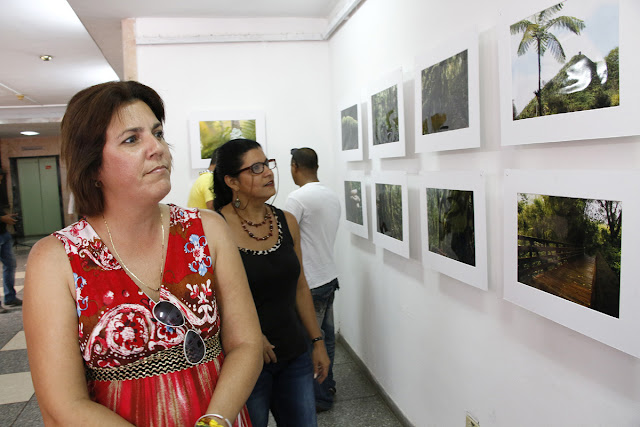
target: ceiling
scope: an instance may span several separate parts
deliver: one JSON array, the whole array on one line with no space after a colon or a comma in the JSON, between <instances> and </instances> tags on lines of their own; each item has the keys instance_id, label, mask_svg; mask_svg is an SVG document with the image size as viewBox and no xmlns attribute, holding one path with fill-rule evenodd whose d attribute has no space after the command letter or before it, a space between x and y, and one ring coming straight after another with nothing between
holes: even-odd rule
<instances>
[{"instance_id":1,"label":"ceiling","mask_svg":"<svg viewBox=\"0 0 640 427\"><path fill-rule=\"evenodd\" d=\"M2 0L0 20L0 139L21 137L19 132L23 130L39 131L42 136L58 135L60 122L68 101L78 91L93 84L123 78L121 28L121 20L127 18L191 17L206 18L231 18L284 17L329 19L341 0L191 0L180 2L171 0ZM49 61L40 60L40 55L49 55L54 58Z\"/></svg>"}]
</instances>

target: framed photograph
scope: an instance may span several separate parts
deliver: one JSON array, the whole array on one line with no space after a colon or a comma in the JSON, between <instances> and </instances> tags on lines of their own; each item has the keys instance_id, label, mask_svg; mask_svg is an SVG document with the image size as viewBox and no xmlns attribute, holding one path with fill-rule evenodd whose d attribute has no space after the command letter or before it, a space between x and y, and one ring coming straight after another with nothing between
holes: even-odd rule
<instances>
[{"instance_id":1,"label":"framed photograph","mask_svg":"<svg viewBox=\"0 0 640 427\"><path fill-rule=\"evenodd\" d=\"M487 269L487 251L485 190L484 175L482 171L450 171L446 172L432 172L425 174L420 189L420 206L422 230L422 252L424 265L458 280L483 290L488 290Z\"/></svg>"},{"instance_id":2,"label":"framed photograph","mask_svg":"<svg viewBox=\"0 0 640 427\"><path fill-rule=\"evenodd\" d=\"M368 103L368 126L369 154L370 158L404 157L405 153L405 133L403 87L403 70L399 68L372 84L369 90Z\"/></svg>"},{"instance_id":3,"label":"framed photograph","mask_svg":"<svg viewBox=\"0 0 640 427\"><path fill-rule=\"evenodd\" d=\"M640 65L640 56L635 54L640 33L640 3L636 0L568 0L560 2L547 0L542 3L513 3L512 10L503 14L504 19L499 28L500 113L502 145L510 145L617 137L640 134L640 121L636 118L640 107L640 81L635 77ZM539 50L537 40L542 37L544 42Z\"/></svg>"},{"instance_id":4,"label":"framed photograph","mask_svg":"<svg viewBox=\"0 0 640 427\"><path fill-rule=\"evenodd\" d=\"M208 169L211 157L214 150L224 143L232 139L243 138L255 140L261 144L265 153L267 152L264 113L260 111L205 111L189 114L189 131L192 165L192 169Z\"/></svg>"},{"instance_id":5,"label":"framed photograph","mask_svg":"<svg viewBox=\"0 0 640 427\"><path fill-rule=\"evenodd\" d=\"M340 141L340 146L342 159L346 161L359 161L363 160L363 149L362 114L359 101L348 105L340 110L339 117Z\"/></svg>"},{"instance_id":6,"label":"framed photograph","mask_svg":"<svg viewBox=\"0 0 640 427\"><path fill-rule=\"evenodd\" d=\"M373 172L372 177L372 192L373 208L372 212L373 234L373 240L375 244L407 258L410 257L408 210L408 193L406 172Z\"/></svg>"},{"instance_id":7,"label":"framed photograph","mask_svg":"<svg viewBox=\"0 0 640 427\"><path fill-rule=\"evenodd\" d=\"M415 110L416 152L426 152L480 147L479 89L478 33L471 33L457 39L450 41L416 59L415 86Z\"/></svg>"},{"instance_id":8,"label":"framed photograph","mask_svg":"<svg viewBox=\"0 0 640 427\"><path fill-rule=\"evenodd\" d=\"M638 281L640 266L636 259L640 240L640 200L637 189L640 173L635 171L529 171L506 170L504 178L505 276L504 298L509 301L608 345L640 358L640 285Z\"/></svg>"},{"instance_id":9,"label":"framed photograph","mask_svg":"<svg viewBox=\"0 0 640 427\"><path fill-rule=\"evenodd\" d=\"M344 180L344 196L343 200L344 224L347 230L352 233L367 239L369 238L367 202L365 181L363 173L354 172L350 172Z\"/></svg>"}]
</instances>

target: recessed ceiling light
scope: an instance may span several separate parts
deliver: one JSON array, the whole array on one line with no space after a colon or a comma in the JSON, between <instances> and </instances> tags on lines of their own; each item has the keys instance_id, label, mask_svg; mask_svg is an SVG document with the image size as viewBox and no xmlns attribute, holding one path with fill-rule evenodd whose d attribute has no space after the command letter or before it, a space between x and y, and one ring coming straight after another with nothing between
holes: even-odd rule
<instances>
[{"instance_id":1,"label":"recessed ceiling light","mask_svg":"<svg viewBox=\"0 0 640 427\"><path fill-rule=\"evenodd\" d=\"M31 131L22 131L21 134L27 136L32 136L39 135L39 132Z\"/></svg>"},{"instance_id":2,"label":"recessed ceiling light","mask_svg":"<svg viewBox=\"0 0 640 427\"><path fill-rule=\"evenodd\" d=\"M40 59L46 62L47 61L51 61L53 58L53 56L47 55L42 55L41 54Z\"/></svg>"}]
</instances>

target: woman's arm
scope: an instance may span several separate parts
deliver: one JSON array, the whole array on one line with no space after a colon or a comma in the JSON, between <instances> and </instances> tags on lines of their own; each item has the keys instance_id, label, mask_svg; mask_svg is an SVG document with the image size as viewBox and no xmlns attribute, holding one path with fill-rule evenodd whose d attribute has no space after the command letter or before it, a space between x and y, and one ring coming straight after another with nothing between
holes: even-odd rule
<instances>
[{"instance_id":1,"label":"woman's arm","mask_svg":"<svg viewBox=\"0 0 640 427\"><path fill-rule=\"evenodd\" d=\"M318 337L322 337L322 331L318 324L312 297L304 273L300 243L300 233L298 224L294 216L290 213L285 211L285 215L294 243L294 248L300 264L300 273L297 285L296 298L296 303L299 316L311 339ZM314 369L314 377L321 384L328 375L330 362L323 340L313 342L312 358Z\"/></svg>"},{"instance_id":2,"label":"woman's arm","mask_svg":"<svg viewBox=\"0 0 640 427\"><path fill-rule=\"evenodd\" d=\"M226 223L218 213L200 210L205 233L213 261L216 297L221 316L221 333L222 343L225 353L225 360L213 395L207 413L217 413L233 421L251 393L263 365L262 350L262 335L256 310L248 284L243 262Z\"/></svg>"},{"instance_id":3,"label":"woman's arm","mask_svg":"<svg viewBox=\"0 0 640 427\"><path fill-rule=\"evenodd\" d=\"M46 426L67 426L72 425L95 426L132 426L128 422L106 407L90 400L85 377L84 366L78 340L78 318L75 305L73 275L70 264L62 244L54 236L48 236L36 243L30 251L27 265L24 290L23 321L27 344L29 363L33 382L38 402Z\"/></svg>"}]
</instances>

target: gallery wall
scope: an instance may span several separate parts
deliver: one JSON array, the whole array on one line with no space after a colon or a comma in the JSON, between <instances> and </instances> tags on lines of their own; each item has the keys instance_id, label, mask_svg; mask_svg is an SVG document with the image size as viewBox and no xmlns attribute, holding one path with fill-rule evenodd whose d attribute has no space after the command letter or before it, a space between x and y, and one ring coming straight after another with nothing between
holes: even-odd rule
<instances>
[{"instance_id":1,"label":"gallery wall","mask_svg":"<svg viewBox=\"0 0 640 427\"><path fill-rule=\"evenodd\" d=\"M245 43L138 46L139 80L156 88L167 102L167 138L174 146L173 188L166 201L185 204L189 187L198 174L189 165L188 114L193 111L228 109L260 109L265 111L268 155L279 160L280 185L276 205L282 206L287 194L295 188L288 171L289 148L306 145L317 149L320 159L320 179L343 195L343 181L349 172L362 172L368 180L374 171L406 171L408 182L410 258L406 258L374 245L373 240L353 235L341 227L336 245L341 287L336 300L338 326L343 337L404 416L416 426L463 426L467 410L484 426L640 425L640 361L636 358L503 300L503 174L506 169L620 170L637 169L640 153L640 136L503 147L499 122L498 28L504 11L514 5L508 0L429 2L418 0L366 0L328 42ZM464 31L479 31L481 148L414 154L414 58ZM426 171L484 170L486 178L488 291L481 290L426 268L422 262L419 185ZM405 123L408 129L406 157L346 162L340 156L338 116L345 102L358 98L365 112L367 85L398 66L403 68ZM371 220L370 183L366 192ZM549 1L533 0L543 9Z\"/></svg>"},{"instance_id":2,"label":"gallery wall","mask_svg":"<svg viewBox=\"0 0 640 427\"><path fill-rule=\"evenodd\" d=\"M274 43L258 42L253 43L226 43L144 46L137 47L138 80L151 86L159 92L166 104L166 138L173 147L172 189L166 200L181 205L186 205L189 189L202 169L192 168L190 152L189 116L193 113L212 111L212 118L216 112L251 110L264 111L266 127L266 153L269 158L276 158L278 166L276 177L280 181L274 205L283 206L289 192L296 188L290 173L290 148L313 147L318 153L321 165L320 177L329 178L333 173L327 162L333 155L330 116L330 90L328 44L324 42L292 42Z\"/></svg>"}]
</instances>

